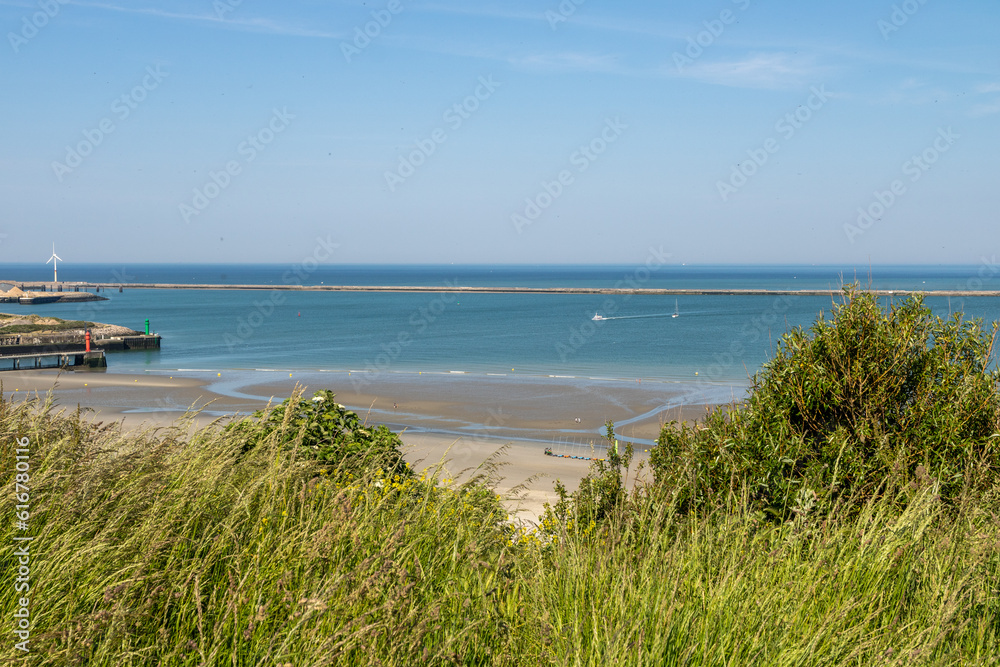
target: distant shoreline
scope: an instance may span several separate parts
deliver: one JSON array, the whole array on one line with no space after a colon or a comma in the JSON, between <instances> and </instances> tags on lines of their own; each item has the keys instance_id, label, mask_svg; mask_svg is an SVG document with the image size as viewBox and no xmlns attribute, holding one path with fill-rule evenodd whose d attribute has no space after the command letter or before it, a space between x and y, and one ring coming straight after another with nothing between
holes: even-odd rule
<instances>
[{"instance_id":1,"label":"distant shoreline","mask_svg":"<svg viewBox=\"0 0 1000 667\"><path fill-rule=\"evenodd\" d=\"M613 287L609 288L591 287L545 287L437 286L381 286L331 285L262 284L112 283L100 283L68 282L62 283L40 282L30 283L0 279L0 284L16 284L27 290L45 291L52 292L59 286L86 290L95 289L106 290L140 289L183 290L301 291L423 293L485 293L508 294L581 294L622 295L652 295L753 296L837 296L842 293L840 289L802 289L794 290L772 289L724 289ZM1000 290L871 290L876 296L896 296L907 297L911 295L973 297L1000 297Z\"/></svg>"}]
</instances>

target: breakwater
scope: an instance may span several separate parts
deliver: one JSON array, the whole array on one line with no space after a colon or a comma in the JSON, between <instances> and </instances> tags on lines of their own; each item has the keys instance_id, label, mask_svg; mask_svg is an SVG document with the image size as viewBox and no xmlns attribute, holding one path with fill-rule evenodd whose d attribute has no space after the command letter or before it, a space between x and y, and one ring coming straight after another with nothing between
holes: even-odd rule
<instances>
[{"instance_id":1,"label":"breakwater","mask_svg":"<svg viewBox=\"0 0 1000 667\"><path fill-rule=\"evenodd\" d=\"M41 353L74 352L86 346L86 339L84 330L75 330L70 332L44 333L0 334L0 358L22 355L29 356ZM131 334L113 335L94 335L91 342L92 350L117 351L161 349L161 338L158 334L144 335L138 331Z\"/></svg>"},{"instance_id":2,"label":"breakwater","mask_svg":"<svg viewBox=\"0 0 1000 667\"><path fill-rule=\"evenodd\" d=\"M103 301L108 299L95 293L83 292L54 293L33 291L20 294L9 295L4 293L0 293L0 303L7 304L32 305L55 303Z\"/></svg>"},{"instance_id":3,"label":"breakwater","mask_svg":"<svg viewBox=\"0 0 1000 667\"><path fill-rule=\"evenodd\" d=\"M445 285L441 286L393 286L254 284L196 284L174 283L75 283L69 287L84 290L122 291L127 289L182 290L304 291L319 292L461 293L538 294L661 295L683 296L687 295L762 296L773 295L838 297L841 293L840 289L804 289L794 290L772 289L715 289L622 287L618 288L580 287L506 287ZM905 297L910 295L967 297L971 296L1000 297L1000 290L957 290L871 290L876 296ZM37 283L33 284L0 280L0 283L23 285L24 290L51 291L56 286L52 283Z\"/></svg>"}]
</instances>

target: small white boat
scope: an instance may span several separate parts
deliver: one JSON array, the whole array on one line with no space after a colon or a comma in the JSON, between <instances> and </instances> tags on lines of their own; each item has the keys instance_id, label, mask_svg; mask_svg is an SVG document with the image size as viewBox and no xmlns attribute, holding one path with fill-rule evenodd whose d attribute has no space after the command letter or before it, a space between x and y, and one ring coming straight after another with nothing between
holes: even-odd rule
<instances>
[{"instance_id":1,"label":"small white boat","mask_svg":"<svg viewBox=\"0 0 1000 667\"><path fill-rule=\"evenodd\" d=\"M679 309L677 299L675 299L675 311L672 315L672 318L677 318L679 315Z\"/></svg>"},{"instance_id":2,"label":"small white boat","mask_svg":"<svg viewBox=\"0 0 1000 667\"><path fill-rule=\"evenodd\" d=\"M595 313L595 316L591 319L594 321L605 321L603 320L607 319L599 314Z\"/></svg>"}]
</instances>

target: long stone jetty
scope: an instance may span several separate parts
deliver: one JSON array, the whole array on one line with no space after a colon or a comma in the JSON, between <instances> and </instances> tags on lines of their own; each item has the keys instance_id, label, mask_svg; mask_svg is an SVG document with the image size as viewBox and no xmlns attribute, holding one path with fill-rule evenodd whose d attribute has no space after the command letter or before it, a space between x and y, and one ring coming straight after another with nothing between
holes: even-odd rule
<instances>
[{"instance_id":1,"label":"long stone jetty","mask_svg":"<svg viewBox=\"0 0 1000 667\"><path fill-rule=\"evenodd\" d=\"M268 284L182 284L160 283L88 283L77 282L62 284L63 288L120 292L124 289L183 290L213 290L351 292L442 293L556 294L649 295L755 295L828 296L835 297L842 293L840 289L803 289L791 290L769 289L733 289L610 287L525 287L444 285L438 286L324 285ZM871 290L875 295L905 297L914 294L929 296L971 296L1000 297L1000 290ZM0 280L0 283L23 285L22 289L52 292L56 285L52 283L28 283Z\"/></svg>"}]
</instances>

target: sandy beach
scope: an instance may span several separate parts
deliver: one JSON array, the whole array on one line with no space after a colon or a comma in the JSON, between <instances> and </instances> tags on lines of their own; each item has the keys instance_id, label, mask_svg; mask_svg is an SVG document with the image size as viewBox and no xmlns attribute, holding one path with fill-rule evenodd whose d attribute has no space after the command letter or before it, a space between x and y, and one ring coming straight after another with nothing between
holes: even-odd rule
<instances>
[{"instance_id":1,"label":"sandy beach","mask_svg":"<svg viewBox=\"0 0 1000 667\"><path fill-rule=\"evenodd\" d=\"M213 379L206 376L98 373L58 373L54 371L20 371L0 374L4 396L25 399L53 391L55 403L65 411L82 407L94 422L120 422L125 429L167 427L186 414L198 412L194 424L199 427L257 410L288 397L299 383L307 393L328 388L337 393L338 400L357 412L369 423L383 423L401 434L408 460L419 469L444 464L444 476L459 479L476 472L488 459L500 465L497 492L511 496L507 506L523 520L535 521L546 503L554 501L553 484L557 480L574 490L590 467L588 461L544 456L544 449L585 457L604 455L604 423L608 418L621 425L615 429L621 439L636 440L636 463L642 461L664 422L702 419L709 405L687 403L692 396L679 394L668 385L644 386L622 382L580 383L551 378L491 378L439 375L366 377L361 380L348 374L295 374L277 379L271 374L219 374Z\"/></svg>"}]
</instances>

